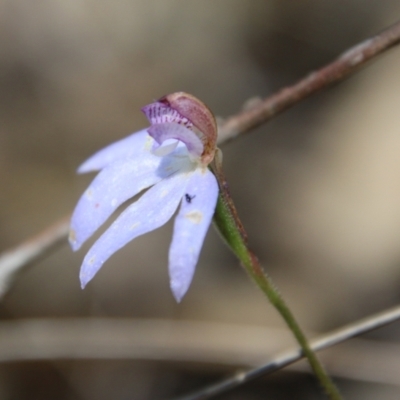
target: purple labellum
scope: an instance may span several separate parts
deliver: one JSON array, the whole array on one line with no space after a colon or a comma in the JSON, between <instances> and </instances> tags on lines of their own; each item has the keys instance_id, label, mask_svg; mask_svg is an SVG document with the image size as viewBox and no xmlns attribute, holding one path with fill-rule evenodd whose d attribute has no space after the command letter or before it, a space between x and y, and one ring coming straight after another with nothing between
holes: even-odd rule
<instances>
[{"instance_id":1,"label":"purple labellum","mask_svg":"<svg viewBox=\"0 0 400 400\"><path fill-rule=\"evenodd\" d=\"M170 123L172 122L186 126L188 128L190 128L194 125L185 117L184 117L175 110L168 106L164 104L159 102L155 102L146 106L142 108L142 112L146 115L151 125L157 124Z\"/></svg>"}]
</instances>

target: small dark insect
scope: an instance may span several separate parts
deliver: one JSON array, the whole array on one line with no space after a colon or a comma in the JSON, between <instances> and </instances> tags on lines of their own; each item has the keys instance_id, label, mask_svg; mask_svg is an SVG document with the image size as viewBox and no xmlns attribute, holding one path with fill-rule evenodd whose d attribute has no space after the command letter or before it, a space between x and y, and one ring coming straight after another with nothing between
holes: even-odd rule
<instances>
[{"instance_id":1,"label":"small dark insect","mask_svg":"<svg viewBox=\"0 0 400 400\"><path fill-rule=\"evenodd\" d=\"M192 196L188 194L185 194L185 198L188 203L191 203L192 201L196 196L194 195Z\"/></svg>"}]
</instances>

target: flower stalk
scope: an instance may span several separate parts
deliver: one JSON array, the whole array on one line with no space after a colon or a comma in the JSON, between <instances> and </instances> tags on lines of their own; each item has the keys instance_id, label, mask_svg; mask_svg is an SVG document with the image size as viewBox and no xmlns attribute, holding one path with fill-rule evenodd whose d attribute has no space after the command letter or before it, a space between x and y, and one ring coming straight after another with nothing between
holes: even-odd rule
<instances>
[{"instance_id":1,"label":"flower stalk","mask_svg":"<svg viewBox=\"0 0 400 400\"><path fill-rule=\"evenodd\" d=\"M304 355L308 360L314 372L327 395L332 400L341 400L342 396L318 359L296 319L280 293L264 270L255 254L249 249L245 230L239 218L234 204L229 192L228 185L222 169L222 159L220 151L217 151L214 161L210 166L217 179L220 189L214 219L214 223L224 239L230 248L240 261L245 270L281 315L298 342Z\"/></svg>"}]
</instances>

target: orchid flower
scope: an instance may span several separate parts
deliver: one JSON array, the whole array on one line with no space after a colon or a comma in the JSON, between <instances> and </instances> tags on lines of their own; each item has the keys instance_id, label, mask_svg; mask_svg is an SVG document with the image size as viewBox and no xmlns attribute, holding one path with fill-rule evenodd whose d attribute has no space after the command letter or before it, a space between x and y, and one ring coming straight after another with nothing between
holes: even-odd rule
<instances>
[{"instance_id":1,"label":"orchid flower","mask_svg":"<svg viewBox=\"0 0 400 400\"><path fill-rule=\"evenodd\" d=\"M166 223L180 206L175 219L172 241L169 250L169 265L170 287L178 303L187 291L192 280L204 239L215 210L218 193L218 185L215 177L207 167L213 158L216 147L217 130L214 116L204 104L194 97L182 92L166 96L142 109L150 122L150 127L135 133L106 147L93 155L79 167L78 172L100 171L80 199L72 215L70 234L70 247L75 251L127 200L147 189L140 198L126 208L92 246L83 261L80 272L80 280L83 289L108 259L118 250L137 237L158 228Z\"/></svg>"}]
</instances>

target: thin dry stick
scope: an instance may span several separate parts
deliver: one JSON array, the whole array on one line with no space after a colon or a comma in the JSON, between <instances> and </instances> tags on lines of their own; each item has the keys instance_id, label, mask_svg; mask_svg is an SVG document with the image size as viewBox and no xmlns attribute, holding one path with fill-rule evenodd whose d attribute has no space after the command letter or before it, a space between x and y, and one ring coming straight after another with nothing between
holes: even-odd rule
<instances>
[{"instance_id":1,"label":"thin dry stick","mask_svg":"<svg viewBox=\"0 0 400 400\"><path fill-rule=\"evenodd\" d=\"M219 395L244 383L259 377L273 372L283 368L304 357L300 348L284 352L278 355L265 365L241 373L201 390L194 394L179 398L179 400L201 400L210 398ZM321 336L320 337L310 341L310 347L315 351L325 349L359 335L378 328L400 319L400 305L350 324Z\"/></svg>"},{"instance_id":2,"label":"thin dry stick","mask_svg":"<svg viewBox=\"0 0 400 400\"><path fill-rule=\"evenodd\" d=\"M43 231L27 240L16 247L5 252L0 257L0 300L8 290L11 283L15 276L19 272L25 267L48 252L56 246L64 242L68 234L69 226L69 217L64 217Z\"/></svg>"},{"instance_id":3,"label":"thin dry stick","mask_svg":"<svg viewBox=\"0 0 400 400\"><path fill-rule=\"evenodd\" d=\"M269 120L275 116L313 94L318 92L334 83L340 82L358 70L370 60L374 58L381 53L389 49L400 42L400 22L398 22L379 34L362 42L346 51L333 62L322 68L310 74L292 86L284 88L247 110L226 119L219 132L219 144L232 139L238 135L245 133L255 128Z\"/></svg>"},{"instance_id":4,"label":"thin dry stick","mask_svg":"<svg viewBox=\"0 0 400 400\"><path fill-rule=\"evenodd\" d=\"M342 81L379 54L389 49L400 42L400 21L374 37L363 42L349 49L333 62L309 75L292 86L282 89L277 93L260 102L249 110L237 114L226 119L224 123L219 130L219 144L223 143L260 125L314 93L318 92L334 83ZM0 298L9 289L9 283L17 272L44 254L56 244L66 239L68 232L66 224L60 232L56 229L51 233L52 229L61 222L57 222L56 224L17 247L4 253L0 257ZM46 240L42 241L44 236Z\"/></svg>"}]
</instances>

